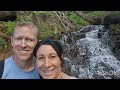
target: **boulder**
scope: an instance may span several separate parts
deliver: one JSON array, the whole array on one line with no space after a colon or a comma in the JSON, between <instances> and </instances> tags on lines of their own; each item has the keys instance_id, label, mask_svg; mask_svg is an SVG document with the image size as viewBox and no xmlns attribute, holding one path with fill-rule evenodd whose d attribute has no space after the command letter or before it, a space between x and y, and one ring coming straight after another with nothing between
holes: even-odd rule
<instances>
[{"instance_id":1,"label":"boulder","mask_svg":"<svg viewBox=\"0 0 120 90\"><path fill-rule=\"evenodd\" d=\"M16 20L17 16L17 15L16 11L0 11L0 21L10 21L8 20L12 21Z\"/></svg>"},{"instance_id":2,"label":"boulder","mask_svg":"<svg viewBox=\"0 0 120 90\"><path fill-rule=\"evenodd\" d=\"M101 24L105 25L105 29L106 28L110 27L108 26L112 24L116 24L120 23L120 14L109 14L106 16L105 17L103 20L103 23Z\"/></svg>"}]
</instances>

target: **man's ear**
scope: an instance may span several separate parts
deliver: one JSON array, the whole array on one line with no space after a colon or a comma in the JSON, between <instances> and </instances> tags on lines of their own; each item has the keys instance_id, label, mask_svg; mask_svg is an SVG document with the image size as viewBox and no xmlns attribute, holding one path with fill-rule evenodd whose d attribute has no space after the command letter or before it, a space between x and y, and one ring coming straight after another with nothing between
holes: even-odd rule
<instances>
[{"instance_id":1,"label":"man's ear","mask_svg":"<svg viewBox=\"0 0 120 90\"><path fill-rule=\"evenodd\" d=\"M11 44L13 47L13 37L11 37Z\"/></svg>"}]
</instances>

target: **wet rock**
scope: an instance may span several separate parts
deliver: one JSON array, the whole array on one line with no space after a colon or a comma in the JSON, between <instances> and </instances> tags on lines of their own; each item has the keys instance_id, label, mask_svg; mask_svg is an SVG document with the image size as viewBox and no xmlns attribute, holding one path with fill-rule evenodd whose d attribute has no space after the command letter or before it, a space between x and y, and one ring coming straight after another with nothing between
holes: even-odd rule
<instances>
[{"instance_id":1,"label":"wet rock","mask_svg":"<svg viewBox=\"0 0 120 90\"><path fill-rule=\"evenodd\" d=\"M17 16L17 15L16 11L0 11L0 21L10 21L8 20L12 21L16 20Z\"/></svg>"},{"instance_id":2,"label":"wet rock","mask_svg":"<svg viewBox=\"0 0 120 90\"><path fill-rule=\"evenodd\" d=\"M110 27L108 26L112 24L116 24L120 23L120 14L110 14L108 15L103 19L103 23L101 24L105 25L105 29L106 28Z\"/></svg>"}]
</instances>

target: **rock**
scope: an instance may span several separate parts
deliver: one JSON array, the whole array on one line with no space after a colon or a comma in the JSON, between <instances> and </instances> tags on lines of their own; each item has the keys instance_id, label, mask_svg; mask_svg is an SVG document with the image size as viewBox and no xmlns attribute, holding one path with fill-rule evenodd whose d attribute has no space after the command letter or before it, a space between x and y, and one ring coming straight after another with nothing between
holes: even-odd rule
<instances>
[{"instance_id":1,"label":"rock","mask_svg":"<svg viewBox=\"0 0 120 90\"><path fill-rule=\"evenodd\" d=\"M98 17L94 17L93 19L95 19L89 24L94 25L100 25L102 22L102 18Z\"/></svg>"},{"instance_id":2,"label":"rock","mask_svg":"<svg viewBox=\"0 0 120 90\"><path fill-rule=\"evenodd\" d=\"M0 31L1 31L6 27L4 25L0 23Z\"/></svg>"},{"instance_id":3,"label":"rock","mask_svg":"<svg viewBox=\"0 0 120 90\"><path fill-rule=\"evenodd\" d=\"M0 11L0 21L10 21L8 20L12 21L16 20L17 16L17 15L16 11Z\"/></svg>"},{"instance_id":4,"label":"rock","mask_svg":"<svg viewBox=\"0 0 120 90\"><path fill-rule=\"evenodd\" d=\"M116 24L120 23L120 14L110 14L106 16L103 20L102 26L103 25L105 25L105 29L106 28L110 27L108 26L112 24Z\"/></svg>"},{"instance_id":5,"label":"rock","mask_svg":"<svg viewBox=\"0 0 120 90\"><path fill-rule=\"evenodd\" d=\"M109 32L108 32L110 40L109 38L108 42L109 44L111 49L119 61L120 59L120 54L119 56L120 52L120 26L119 28L120 24L116 24L118 25L111 25L109 28Z\"/></svg>"}]
</instances>

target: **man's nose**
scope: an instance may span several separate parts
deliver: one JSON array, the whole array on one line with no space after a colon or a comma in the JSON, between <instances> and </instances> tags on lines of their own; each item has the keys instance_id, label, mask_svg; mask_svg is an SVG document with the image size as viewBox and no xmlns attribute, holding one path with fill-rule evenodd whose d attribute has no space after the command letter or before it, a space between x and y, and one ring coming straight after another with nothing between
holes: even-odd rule
<instances>
[{"instance_id":1,"label":"man's nose","mask_svg":"<svg viewBox=\"0 0 120 90\"><path fill-rule=\"evenodd\" d=\"M26 43L25 39L22 39L21 44L22 48L23 47L27 46Z\"/></svg>"}]
</instances>

